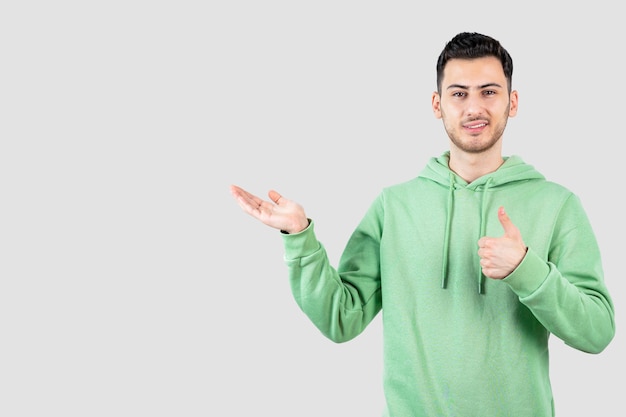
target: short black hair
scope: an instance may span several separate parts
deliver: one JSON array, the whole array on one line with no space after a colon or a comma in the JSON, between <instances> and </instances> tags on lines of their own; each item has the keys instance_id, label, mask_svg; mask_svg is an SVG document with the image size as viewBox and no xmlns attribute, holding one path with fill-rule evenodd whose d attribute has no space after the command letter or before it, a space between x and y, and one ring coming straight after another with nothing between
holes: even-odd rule
<instances>
[{"instance_id":1,"label":"short black hair","mask_svg":"<svg viewBox=\"0 0 626 417\"><path fill-rule=\"evenodd\" d=\"M506 79L509 93L511 93L513 69L513 62L511 57L507 50L501 45L499 41L489 36L474 32L461 32L449 41L445 46L438 58L436 67L437 75L437 91L441 94L441 85L445 66L450 59L472 59L492 56L498 58L501 62Z\"/></svg>"}]
</instances>

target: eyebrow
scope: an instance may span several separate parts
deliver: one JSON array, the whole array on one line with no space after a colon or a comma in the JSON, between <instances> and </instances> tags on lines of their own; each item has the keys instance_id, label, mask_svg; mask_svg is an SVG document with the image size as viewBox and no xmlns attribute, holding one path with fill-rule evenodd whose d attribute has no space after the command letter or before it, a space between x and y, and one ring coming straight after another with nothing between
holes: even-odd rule
<instances>
[{"instance_id":1,"label":"eyebrow","mask_svg":"<svg viewBox=\"0 0 626 417\"><path fill-rule=\"evenodd\" d=\"M489 83L478 86L478 89L482 89L490 87L494 87L503 88L500 84L496 83ZM470 87L465 85L457 84L452 84L445 89L447 90L455 88L466 89L466 90L471 88Z\"/></svg>"}]
</instances>

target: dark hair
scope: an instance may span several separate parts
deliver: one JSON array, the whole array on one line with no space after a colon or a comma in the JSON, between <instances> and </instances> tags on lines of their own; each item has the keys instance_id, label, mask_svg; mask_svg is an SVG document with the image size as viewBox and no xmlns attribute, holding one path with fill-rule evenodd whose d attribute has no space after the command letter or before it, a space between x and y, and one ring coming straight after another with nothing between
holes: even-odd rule
<instances>
[{"instance_id":1,"label":"dark hair","mask_svg":"<svg viewBox=\"0 0 626 417\"><path fill-rule=\"evenodd\" d=\"M437 73L437 91L441 93L441 85L445 66L450 59L472 59L492 56L498 58L502 65L507 82L508 91L511 92L513 68L513 62L511 57L505 48L496 39L479 33L471 32L463 32L458 34L447 43L438 58L436 67Z\"/></svg>"}]
</instances>

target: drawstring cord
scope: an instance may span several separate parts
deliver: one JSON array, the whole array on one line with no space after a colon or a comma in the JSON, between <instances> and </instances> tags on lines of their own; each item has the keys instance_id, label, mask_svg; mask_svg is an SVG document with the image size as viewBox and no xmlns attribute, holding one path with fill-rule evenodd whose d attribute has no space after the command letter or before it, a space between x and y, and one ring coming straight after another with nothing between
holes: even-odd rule
<instances>
[{"instance_id":1,"label":"drawstring cord","mask_svg":"<svg viewBox=\"0 0 626 417\"><path fill-rule=\"evenodd\" d=\"M449 175L450 179L450 182L447 205L447 210L445 230L444 234L443 251L442 279L441 285L444 290L447 286L448 265L449 251L449 242L451 226L453 207L453 202L455 183L455 179L454 175L451 171Z\"/></svg>"},{"instance_id":2,"label":"drawstring cord","mask_svg":"<svg viewBox=\"0 0 626 417\"><path fill-rule=\"evenodd\" d=\"M492 180L490 176L483 187L483 192L481 197L480 218L480 233L479 238L485 236L486 232L486 220L485 222L486 214L486 203L485 205L487 191ZM485 291L483 287L485 277L482 271L482 268L479 262L478 275L478 293L481 294Z\"/></svg>"},{"instance_id":3,"label":"drawstring cord","mask_svg":"<svg viewBox=\"0 0 626 417\"><path fill-rule=\"evenodd\" d=\"M449 255L449 242L450 238L453 208L455 184L455 178L453 173L450 173L450 182L448 195L446 221L444 234L443 251L442 276L441 285L443 289L447 288ZM492 180L492 178L488 178L484 186L481 198L480 215L480 227L479 225L480 234L479 238L486 235L486 199L487 191ZM482 271L482 267L478 263L478 293L480 294L484 293L484 285L485 277Z\"/></svg>"}]
</instances>

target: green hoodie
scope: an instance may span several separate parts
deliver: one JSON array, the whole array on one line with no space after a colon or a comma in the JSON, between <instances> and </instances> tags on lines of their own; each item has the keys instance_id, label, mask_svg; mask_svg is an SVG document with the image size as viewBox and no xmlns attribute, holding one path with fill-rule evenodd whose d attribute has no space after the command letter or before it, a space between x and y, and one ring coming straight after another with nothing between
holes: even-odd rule
<instances>
[{"instance_id":1,"label":"green hoodie","mask_svg":"<svg viewBox=\"0 0 626 417\"><path fill-rule=\"evenodd\" d=\"M598 244L579 199L567 189L550 181L516 156L507 157L499 169L468 184L448 168L449 152L431 160L417 178L382 190L348 241L337 268L331 266L325 250L314 234L314 222L300 234L282 234L292 291L298 305L324 335L336 342L345 342L359 335L381 310L383 319L385 416L396 417L503 417L546 417L555 415L549 375L548 339L551 333L570 346L585 352L600 353L612 339L615 333L613 304L605 285ZM504 233L496 212L503 205L513 223L518 227L529 250L518 267L502 281L484 277L479 264L477 240L483 236L499 237Z\"/></svg>"}]
</instances>

